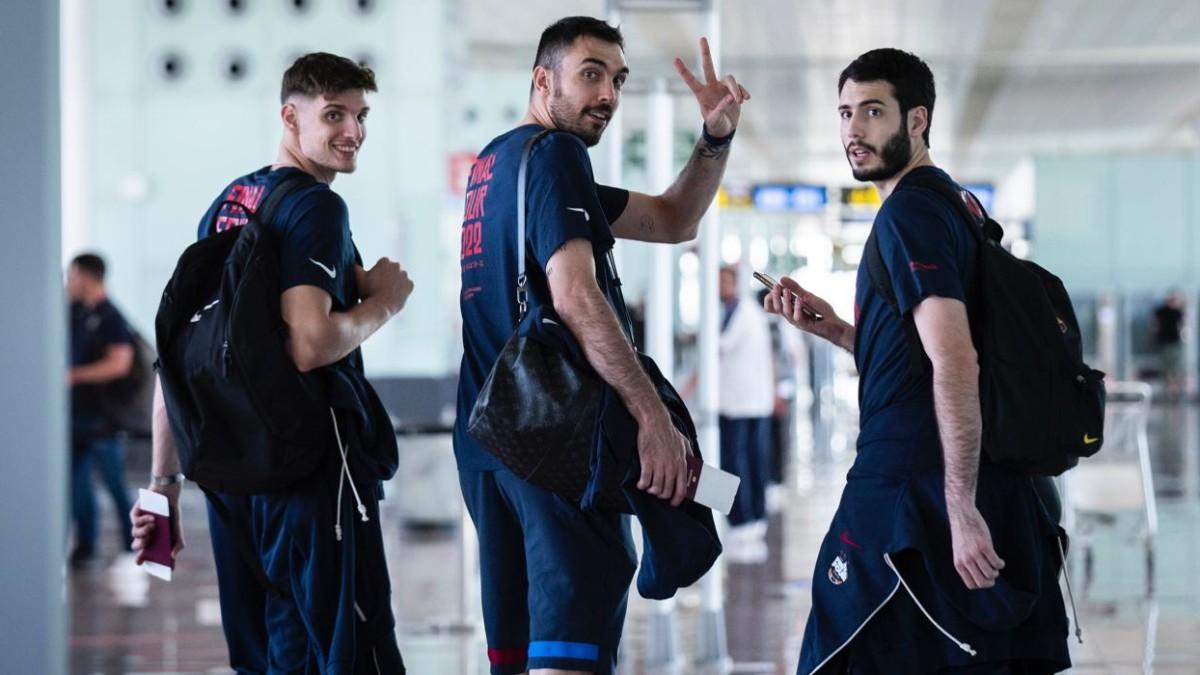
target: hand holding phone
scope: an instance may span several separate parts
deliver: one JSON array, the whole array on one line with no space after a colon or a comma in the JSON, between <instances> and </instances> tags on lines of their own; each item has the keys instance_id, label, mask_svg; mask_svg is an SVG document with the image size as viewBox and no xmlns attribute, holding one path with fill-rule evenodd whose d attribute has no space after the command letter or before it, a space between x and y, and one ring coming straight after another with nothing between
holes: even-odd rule
<instances>
[{"instance_id":1,"label":"hand holding phone","mask_svg":"<svg viewBox=\"0 0 1200 675\"><path fill-rule=\"evenodd\" d=\"M766 274L754 271L752 276L769 289L773 289L777 283L773 278ZM815 311L804 305L801 305L800 310L803 315L813 321L821 321L825 317L820 313Z\"/></svg>"}]
</instances>

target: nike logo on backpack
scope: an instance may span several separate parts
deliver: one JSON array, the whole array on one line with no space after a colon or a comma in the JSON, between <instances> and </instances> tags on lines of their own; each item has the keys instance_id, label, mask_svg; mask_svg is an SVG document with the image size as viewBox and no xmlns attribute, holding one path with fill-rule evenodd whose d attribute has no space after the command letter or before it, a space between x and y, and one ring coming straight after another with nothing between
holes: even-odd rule
<instances>
[{"instance_id":1,"label":"nike logo on backpack","mask_svg":"<svg viewBox=\"0 0 1200 675\"><path fill-rule=\"evenodd\" d=\"M204 312L210 309L219 303L219 298L211 303L203 307L192 316L189 323L195 323L199 321L203 313Z\"/></svg>"},{"instance_id":2,"label":"nike logo on backpack","mask_svg":"<svg viewBox=\"0 0 1200 675\"><path fill-rule=\"evenodd\" d=\"M310 262L311 262L322 270L326 274L332 279L336 279L336 270L330 267L328 267L320 262L310 257Z\"/></svg>"},{"instance_id":3,"label":"nike logo on backpack","mask_svg":"<svg viewBox=\"0 0 1200 675\"><path fill-rule=\"evenodd\" d=\"M1089 445L1097 443L1101 439L1098 437L1092 437L1088 434L1084 433L1083 442L1085 445Z\"/></svg>"}]
</instances>

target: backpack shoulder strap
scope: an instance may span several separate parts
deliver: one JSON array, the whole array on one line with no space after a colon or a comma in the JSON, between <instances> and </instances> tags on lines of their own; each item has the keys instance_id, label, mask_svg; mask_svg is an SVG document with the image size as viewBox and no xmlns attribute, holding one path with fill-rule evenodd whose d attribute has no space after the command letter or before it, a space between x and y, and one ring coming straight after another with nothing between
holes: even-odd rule
<instances>
[{"instance_id":1,"label":"backpack shoulder strap","mask_svg":"<svg viewBox=\"0 0 1200 675\"><path fill-rule=\"evenodd\" d=\"M316 179L306 172L298 171L284 178L270 191L262 205L251 214L262 227L271 223L280 204L287 196L299 189L316 183Z\"/></svg>"},{"instance_id":2,"label":"backpack shoulder strap","mask_svg":"<svg viewBox=\"0 0 1200 675\"><path fill-rule=\"evenodd\" d=\"M864 247L862 260L866 267L872 286L901 320L907 343L909 347L910 369L914 376L922 376L927 370L926 361L923 346L911 315L901 314L890 276L881 255L874 227Z\"/></svg>"},{"instance_id":3,"label":"backpack shoulder strap","mask_svg":"<svg viewBox=\"0 0 1200 675\"><path fill-rule=\"evenodd\" d=\"M964 189L955 189L955 186L937 178L923 173L914 174L910 173L902 179L897 189L923 189L934 193L946 200L960 217L968 226L969 231L980 245L992 241L999 242L1003 236L1003 228L990 217L976 196ZM978 212L974 213L972 207L977 208Z\"/></svg>"}]
</instances>

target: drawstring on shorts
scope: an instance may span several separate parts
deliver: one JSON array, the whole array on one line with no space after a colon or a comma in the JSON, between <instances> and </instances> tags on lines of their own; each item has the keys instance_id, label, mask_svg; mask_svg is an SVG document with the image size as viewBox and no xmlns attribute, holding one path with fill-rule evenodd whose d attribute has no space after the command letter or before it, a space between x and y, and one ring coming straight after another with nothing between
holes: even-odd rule
<instances>
[{"instance_id":1,"label":"drawstring on shorts","mask_svg":"<svg viewBox=\"0 0 1200 675\"><path fill-rule=\"evenodd\" d=\"M335 534L337 541L342 541L342 533L341 520L342 514L341 507L344 484L349 482L362 522L369 521L366 506L362 503L359 493L348 468L348 449L342 442L335 412L330 408L331 415L336 440L342 460L339 476L336 513Z\"/></svg>"}]
</instances>

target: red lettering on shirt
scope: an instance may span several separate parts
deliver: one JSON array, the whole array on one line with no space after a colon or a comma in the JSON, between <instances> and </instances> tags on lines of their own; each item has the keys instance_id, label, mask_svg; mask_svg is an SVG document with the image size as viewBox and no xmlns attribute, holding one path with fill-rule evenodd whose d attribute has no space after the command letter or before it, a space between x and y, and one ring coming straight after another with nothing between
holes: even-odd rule
<instances>
[{"instance_id":1,"label":"red lettering on shirt","mask_svg":"<svg viewBox=\"0 0 1200 675\"><path fill-rule=\"evenodd\" d=\"M215 224L216 233L223 232L236 227L243 227L248 221L247 211L254 212L257 208L265 192L265 185L247 185L238 183L231 186L222 201L235 202L245 208L240 208L231 204L221 204Z\"/></svg>"},{"instance_id":2,"label":"red lettering on shirt","mask_svg":"<svg viewBox=\"0 0 1200 675\"><path fill-rule=\"evenodd\" d=\"M915 272L925 272L936 271L939 269L938 265L911 261L910 264L910 269Z\"/></svg>"},{"instance_id":3,"label":"red lettering on shirt","mask_svg":"<svg viewBox=\"0 0 1200 675\"><path fill-rule=\"evenodd\" d=\"M493 167L497 156L493 153L476 159L470 171L466 195L461 238L460 261L483 254L482 220L486 212L486 199L490 181L493 177ZM474 269L476 265L463 265L463 271Z\"/></svg>"}]
</instances>

